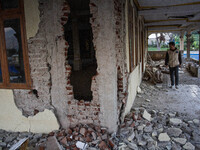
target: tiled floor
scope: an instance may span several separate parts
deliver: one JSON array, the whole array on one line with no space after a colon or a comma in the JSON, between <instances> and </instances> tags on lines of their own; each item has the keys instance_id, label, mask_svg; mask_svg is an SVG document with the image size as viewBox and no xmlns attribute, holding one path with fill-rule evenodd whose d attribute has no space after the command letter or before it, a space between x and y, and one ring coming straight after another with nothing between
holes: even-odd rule
<instances>
[{"instance_id":1,"label":"tiled floor","mask_svg":"<svg viewBox=\"0 0 200 150\"><path fill-rule=\"evenodd\" d=\"M173 113L177 112L181 115L186 117L187 118L196 118L200 119L200 88L198 84L199 84L200 79L190 76L187 72L180 76L184 76L185 77L181 79L186 81L179 85L179 89L171 89L165 86L162 87L158 86L150 85L149 83L143 82L141 85L142 90L143 88L144 94L139 94L136 99L134 103L133 107L138 107L142 106L145 107L150 110L155 109L155 110L159 110L165 112L169 112ZM150 102L147 102L146 99L150 99ZM189 81L191 80L192 82Z\"/></svg>"}]
</instances>

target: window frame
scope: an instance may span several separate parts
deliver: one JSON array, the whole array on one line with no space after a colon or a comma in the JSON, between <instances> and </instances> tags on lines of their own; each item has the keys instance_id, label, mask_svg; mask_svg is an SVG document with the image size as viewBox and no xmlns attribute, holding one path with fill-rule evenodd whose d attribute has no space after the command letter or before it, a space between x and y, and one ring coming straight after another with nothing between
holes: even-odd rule
<instances>
[{"instance_id":1,"label":"window frame","mask_svg":"<svg viewBox=\"0 0 200 150\"><path fill-rule=\"evenodd\" d=\"M0 84L0 89L31 89L32 85L31 79L30 76L29 59L28 52L28 48L26 35L25 22L24 8L24 4L23 0L19 0L18 8L15 8L3 10L1 8L1 3L0 6L0 56L2 77L2 81ZM10 81L10 77L8 68L8 64L6 48L6 44L4 28L4 21L9 19L19 19L20 21L20 25L21 41L23 58L24 68L25 79L25 83L11 83Z\"/></svg>"},{"instance_id":2,"label":"window frame","mask_svg":"<svg viewBox=\"0 0 200 150\"><path fill-rule=\"evenodd\" d=\"M135 68L136 67L135 64L135 46L134 37L135 39L134 32L134 9L130 1L128 3L128 35L129 51L129 62L130 72L132 72Z\"/></svg>"}]
</instances>

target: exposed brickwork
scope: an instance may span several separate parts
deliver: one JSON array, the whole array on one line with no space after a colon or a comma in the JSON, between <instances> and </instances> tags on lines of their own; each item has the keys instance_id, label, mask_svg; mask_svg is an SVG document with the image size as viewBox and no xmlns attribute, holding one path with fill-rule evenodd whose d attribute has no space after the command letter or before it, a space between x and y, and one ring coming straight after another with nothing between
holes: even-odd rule
<instances>
[{"instance_id":1,"label":"exposed brickwork","mask_svg":"<svg viewBox=\"0 0 200 150\"><path fill-rule=\"evenodd\" d=\"M32 89L36 89L38 93L38 97L34 94L32 90L14 90L14 96L16 105L22 110L24 115L28 116L30 115L34 115L35 110L42 111L46 108L49 109L51 108L50 103L51 100L50 95L50 89L51 83L49 69L49 65L47 61L48 53L48 51L46 45L47 43L44 30L39 31L36 36L28 40L28 50L29 58L31 73L32 85ZM43 13L41 13L40 16L41 21L39 25L40 30L44 25L45 25L45 17ZM40 12L43 12L43 4L44 4L41 0L40 3L39 8Z\"/></svg>"},{"instance_id":2,"label":"exposed brickwork","mask_svg":"<svg viewBox=\"0 0 200 150\"><path fill-rule=\"evenodd\" d=\"M66 88L68 96L68 102L67 117L70 121L70 125L73 126L77 124L78 123L93 123L99 125L100 123L99 117L100 111L100 103L99 103L96 83L95 76L92 79L92 84L91 89L93 93L93 98L91 102L88 102L83 100L79 101L74 99L73 90L73 88L71 84L70 83L71 67L66 60L66 68L67 82L67 86ZM70 7L67 2L64 2L63 9L62 8L63 14L63 15L61 18L61 24L64 25L65 25L68 19L68 17L70 13ZM67 53L69 45L68 44L66 40L65 56L67 61Z\"/></svg>"},{"instance_id":3,"label":"exposed brickwork","mask_svg":"<svg viewBox=\"0 0 200 150\"><path fill-rule=\"evenodd\" d=\"M90 11L92 15L90 22L92 27L94 48L95 48L98 67L97 70L97 75L92 78L92 82L91 89L93 93L93 98L91 102L74 100L73 88L70 83L71 67L67 61L68 48L69 48L68 42L64 40L64 30L63 26L67 23L68 17L70 13L70 7L66 0L39 0L40 20L39 29L36 36L28 40L29 57L31 72L31 77L33 84L33 89L37 90L38 94L38 97L34 94L32 90L14 90L15 97L15 101L18 107L23 111L25 115L32 115L45 109L53 109L62 127L66 128L66 127L75 125L79 123L92 123L108 127L110 131L116 131L117 127L118 117L124 100L127 96L127 77L125 59L125 31L124 33L125 25L123 7L125 1L115 0L105 0L101 1L93 0L90 1Z\"/></svg>"},{"instance_id":4,"label":"exposed brickwork","mask_svg":"<svg viewBox=\"0 0 200 150\"><path fill-rule=\"evenodd\" d=\"M124 9L125 1L117 0L114 1L114 6L115 10L114 13L115 17L116 33L116 39L115 48L117 52L117 65L118 71L117 75L118 79L117 81L118 85L118 115L119 117L122 110L123 105L126 101L127 91L128 82L127 84L128 76L126 75L128 75L125 61L124 60L126 59L125 46L125 22Z\"/></svg>"}]
</instances>

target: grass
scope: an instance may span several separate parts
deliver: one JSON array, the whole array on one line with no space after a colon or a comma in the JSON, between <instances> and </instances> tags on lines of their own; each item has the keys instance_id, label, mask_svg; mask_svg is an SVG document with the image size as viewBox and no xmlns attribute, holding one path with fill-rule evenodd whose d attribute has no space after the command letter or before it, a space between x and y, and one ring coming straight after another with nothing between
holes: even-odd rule
<instances>
[{"instance_id":1,"label":"grass","mask_svg":"<svg viewBox=\"0 0 200 150\"><path fill-rule=\"evenodd\" d=\"M148 47L148 51L158 51L157 47ZM160 51L167 51L168 48L161 48Z\"/></svg>"}]
</instances>

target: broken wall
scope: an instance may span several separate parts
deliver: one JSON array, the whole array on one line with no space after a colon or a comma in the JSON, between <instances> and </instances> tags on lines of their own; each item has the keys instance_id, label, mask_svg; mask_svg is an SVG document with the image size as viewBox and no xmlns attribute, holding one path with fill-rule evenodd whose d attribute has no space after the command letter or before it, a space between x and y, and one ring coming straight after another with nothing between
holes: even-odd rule
<instances>
[{"instance_id":1,"label":"broken wall","mask_svg":"<svg viewBox=\"0 0 200 150\"><path fill-rule=\"evenodd\" d=\"M25 3L27 31L29 60L31 73L32 85L32 89L23 90L17 89L13 90L15 103L18 109L22 111L23 115L27 117L33 116L39 114L45 110L45 109L52 110L57 118L60 125L64 128L75 125L79 123L85 123L83 124L92 123L108 127L109 131L112 132L117 130L118 115L117 114L117 64L116 39L116 24L114 1L110 0L106 0L100 2L96 0L91 0L90 6L90 10L93 15L90 21L92 26L93 34L93 40L96 52L96 57L98 66L97 71L97 75L92 78L92 84L91 89L93 93L93 98L91 102L75 100L73 94L73 88L70 83L71 68L67 61L68 43L64 38L64 30L63 26L67 23L68 17L70 13L70 7L66 1L62 0L39 0L38 3L28 1ZM32 14L38 14L39 11L39 22L37 18L33 24L35 28L31 29L30 23L31 25L30 17L36 17ZM38 11L36 8L29 8L32 3L34 6L38 7Z\"/></svg>"},{"instance_id":2,"label":"broken wall","mask_svg":"<svg viewBox=\"0 0 200 150\"><path fill-rule=\"evenodd\" d=\"M90 0L90 12L93 16L89 19L92 27L94 48L96 52L97 68L97 74L92 79L92 83L91 87L93 98L90 102L82 100L79 101L74 99L73 88L70 82L71 69L72 69L67 60L69 44L64 38L64 25L67 23L70 12L70 7L67 0L39 0L37 4L34 2L33 6L38 6L38 11L35 7L30 9L24 9L27 11L34 11L36 15L39 14L39 22L37 18L34 24L35 29L30 29L29 16L35 14L26 15L27 32L28 42L28 50L31 73L32 85L32 90L13 90L15 102L18 109L22 111L23 115L27 117L33 116L42 112L46 109L53 111L61 127L66 128L81 123L87 124L91 123L107 127L111 133L112 132L116 131L119 123L119 117L123 116L128 113L134 101L136 94L136 90L140 83L142 77L141 62L131 73L129 69L129 52L128 40L126 39L128 32L127 26L128 22L126 15L127 0L100 0ZM29 6L26 1L25 7Z\"/></svg>"},{"instance_id":3,"label":"broken wall","mask_svg":"<svg viewBox=\"0 0 200 150\"><path fill-rule=\"evenodd\" d=\"M121 111L122 114L120 119L123 121L124 117L129 113L133 105L134 101L136 97L137 92L137 88L139 87L142 80L143 72L145 70L145 67L147 55L147 30L144 26L144 23L143 18L140 18L137 13L137 8L133 2L134 1L131 1L134 11L134 13L136 13L133 18L134 26L133 24L134 29L134 50L135 54L134 56L134 60L137 60L136 57L138 57L138 64L134 67L133 71L130 70L130 63L129 50L130 44L129 46L128 32L129 34L128 27L128 1L126 0L125 7L125 34L126 32L125 39L125 49L126 57L125 61L127 65L126 64L126 69L128 73L127 78L128 76L127 82L127 86L126 91L127 89L127 95L125 98L123 109ZM142 30L145 33L141 36L138 34L140 33L136 34L135 29L135 25L138 24L141 19L141 27L140 25L138 31ZM140 44L143 44L144 48L144 52L142 56L142 45ZM137 40L139 44L138 45L138 50L136 47L136 42ZM136 16L139 18L136 23L135 21L135 17ZM144 43L140 42L142 39L143 37ZM144 68L144 70L142 72L142 65ZM138 39L136 40L135 39L136 37ZM143 55L143 59L142 58Z\"/></svg>"}]
</instances>

